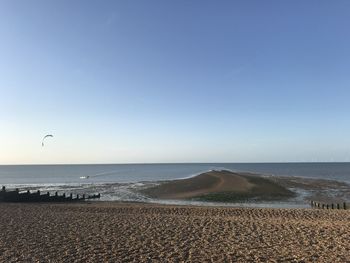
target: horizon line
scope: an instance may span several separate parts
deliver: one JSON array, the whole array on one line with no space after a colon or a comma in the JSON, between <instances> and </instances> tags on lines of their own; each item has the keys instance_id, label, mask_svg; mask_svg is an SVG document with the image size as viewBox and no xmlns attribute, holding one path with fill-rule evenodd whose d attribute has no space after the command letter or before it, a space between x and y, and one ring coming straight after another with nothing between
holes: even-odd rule
<instances>
[{"instance_id":1,"label":"horizon line","mask_svg":"<svg viewBox=\"0 0 350 263\"><path fill-rule=\"evenodd\" d=\"M317 163L350 163L350 161L282 161L279 161L275 162L143 162L116 163L49 163L51 164L45 163L33 163L11 164L0 164L0 166L46 166L73 165L160 165L183 164L289 164L296 163L294 164Z\"/></svg>"}]
</instances>

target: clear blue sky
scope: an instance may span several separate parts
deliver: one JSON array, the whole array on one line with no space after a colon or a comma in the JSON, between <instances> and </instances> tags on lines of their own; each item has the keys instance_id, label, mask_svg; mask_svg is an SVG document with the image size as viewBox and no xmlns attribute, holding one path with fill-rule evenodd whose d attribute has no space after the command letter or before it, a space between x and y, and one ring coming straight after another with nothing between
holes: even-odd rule
<instances>
[{"instance_id":1,"label":"clear blue sky","mask_svg":"<svg viewBox=\"0 0 350 263\"><path fill-rule=\"evenodd\" d=\"M1 0L0 5L0 164L31 163L114 163L137 162L272 162L295 161L350 161L350 1L202 1L33 1ZM48 140L47 147L41 148L41 137L50 132L56 137Z\"/></svg>"}]
</instances>

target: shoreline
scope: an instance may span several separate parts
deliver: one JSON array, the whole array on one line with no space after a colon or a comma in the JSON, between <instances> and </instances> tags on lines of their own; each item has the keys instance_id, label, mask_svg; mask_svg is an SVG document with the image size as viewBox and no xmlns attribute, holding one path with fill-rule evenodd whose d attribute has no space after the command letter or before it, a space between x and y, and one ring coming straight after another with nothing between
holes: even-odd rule
<instances>
[{"instance_id":1,"label":"shoreline","mask_svg":"<svg viewBox=\"0 0 350 263\"><path fill-rule=\"evenodd\" d=\"M286 207L308 207L311 201L327 203L340 203L345 202L350 203L350 186L347 182L325 179L317 179L293 176L275 176L247 173L235 173L227 171L236 175L250 177L257 177L272 181L296 193L296 197L270 200L255 200L257 199L234 200L230 202L212 202L208 200L199 199L195 200L176 199L169 200L153 198L147 198L142 192L146 189L169 182L193 180L202 174L183 179L153 181L142 181L130 183L103 183L85 182L81 184L49 184L49 186L35 184L27 187L23 183L19 188L22 190L30 190L35 191L40 189L43 193L49 191L53 193L57 191L61 194L71 192L78 194L90 194L101 193L102 197L101 201L131 201L152 203L161 204L176 204L203 206L218 206L221 204L226 207L273 207L277 208ZM219 172L211 170L210 172Z\"/></svg>"}]
</instances>

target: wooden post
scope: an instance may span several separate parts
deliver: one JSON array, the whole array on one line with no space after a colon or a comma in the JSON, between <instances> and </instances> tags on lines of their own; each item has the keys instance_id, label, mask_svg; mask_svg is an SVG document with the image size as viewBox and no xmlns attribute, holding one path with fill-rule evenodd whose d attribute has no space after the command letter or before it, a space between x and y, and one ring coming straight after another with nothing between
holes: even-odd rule
<instances>
[{"instance_id":1,"label":"wooden post","mask_svg":"<svg viewBox=\"0 0 350 263\"><path fill-rule=\"evenodd\" d=\"M344 201L343 206L344 210L348 209L346 207L346 203Z\"/></svg>"},{"instance_id":2,"label":"wooden post","mask_svg":"<svg viewBox=\"0 0 350 263\"><path fill-rule=\"evenodd\" d=\"M70 193L70 199L73 199L73 195L74 194Z\"/></svg>"},{"instance_id":3,"label":"wooden post","mask_svg":"<svg viewBox=\"0 0 350 263\"><path fill-rule=\"evenodd\" d=\"M338 202L337 205L337 209L340 209L340 206Z\"/></svg>"},{"instance_id":4,"label":"wooden post","mask_svg":"<svg viewBox=\"0 0 350 263\"><path fill-rule=\"evenodd\" d=\"M329 209L329 205L327 203L326 208Z\"/></svg>"},{"instance_id":5,"label":"wooden post","mask_svg":"<svg viewBox=\"0 0 350 263\"><path fill-rule=\"evenodd\" d=\"M334 208L334 204L332 202L331 207L333 210Z\"/></svg>"},{"instance_id":6,"label":"wooden post","mask_svg":"<svg viewBox=\"0 0 350 263\"><path fill-rule=\"evenodd\" d=\"M322 203L322 209L326 208L325 207L324 203L323 205Z\"/></svg>"},{"instance_id":7,"label":"wooden post","mask_svg":"<svg viewBox=\"0 0 350 263\"><path fill-rule=\"evenodd\" d=\"M83 194L83 199L85 199L85 194Z\"/></svg>"},{"instance_id":8,"label":"wooden post","mask_svg":"<svg viewBox=\"0 0 350 263\"><path fill-rule=\"evenodd\" d=\"M4 186L2 186L2 191L6 192L4 191L6 191L6 187Z\"/></svg>"},{"instance_id":9,"label":"wooden post","mask_svg":"<svg viewBox=\"0 0 350 263\"><path fill-rule=\"evenodd\" d=\"M30 194L30 192L31 191L27 190L27 194Z\"/></svg>"},{"instance_id":10,"label":"wooden post","mask_svg":"<svg viewBox=\"0 0 350 263\"><path fill-rule=\"evenodd\" d=\"M63 197L65 198L66 197L66 193L63 193Z\"/></svg>"},{"instance_id":11,"label":"wooden post","mask_svg":"<svg viewBox=\"0 0 350 263\"><path fill-rule=\"evenodd\" d=\"M56 190L55 194L56 198L58 196L58 192Z\"/></svg>"},{"instance_id":12,"label":"wooden post","mask_svg":"<svg viewBox=\"0 0 350 263\"><path fill-rule=\"evenodd\" d=\"M77 198L75 199L79 200L79 194L77 194Z\"/></svg>"},{"instance_id":13,"label":"wooden post","mask_svg":"<svg viewBox=\"0 0 350 263\"><path fill-rule=\"evenodd\" d=\"M50 196L50 194L51 193L47 192L47 196Z\"/></svg>"},{"instance_id":14,"label":"wooden post","mask_svg":"<svg viewBox=\"0 0 350 263\"><path fill-rule=\"evenodd\" d=\"M37 190L37 194L40 195L40 190Z\"/></svg>"}]
</instances>

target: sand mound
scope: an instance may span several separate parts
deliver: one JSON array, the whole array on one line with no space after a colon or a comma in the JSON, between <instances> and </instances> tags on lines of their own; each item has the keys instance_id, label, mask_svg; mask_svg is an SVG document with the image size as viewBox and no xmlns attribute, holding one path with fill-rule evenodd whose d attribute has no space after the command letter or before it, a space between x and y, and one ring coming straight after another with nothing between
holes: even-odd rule
<instances>
[{"instance_id":1,"label":"sand mound","mask_svg":"<svg viewBox=\"0 0 350 263\"><path fill-rule=\"evenodd\" d=\"M157 186L143 190L143 193L153 198L166 199L187 199L198 198L203 200L218 201L235 201L238 199L254 198L269 199L275 197L288 197L294 195L290 191L274 182L262 177L258 176L234 173L230 171L210 171L191 178L164 182Z\"/></svg>"}]
</instances>

